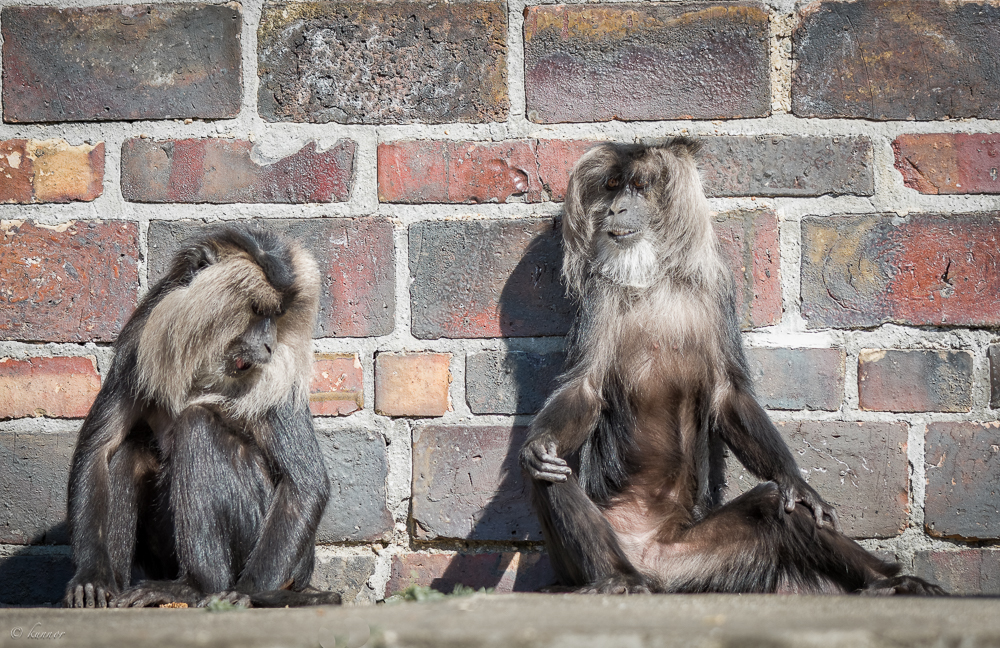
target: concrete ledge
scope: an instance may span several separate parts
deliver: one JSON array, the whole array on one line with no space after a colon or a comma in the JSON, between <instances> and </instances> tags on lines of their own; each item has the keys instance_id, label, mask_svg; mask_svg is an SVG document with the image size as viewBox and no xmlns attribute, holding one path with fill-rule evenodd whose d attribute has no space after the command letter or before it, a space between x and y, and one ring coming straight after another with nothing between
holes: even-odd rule
<instances>
[{"instance_id":1,"label":"concrete ledge","mask_svg":"<svg viewBox=\"0 0 1000 648\"><path fill-rule=\"evenodd\" d=\"M612 597L569 595L521 594L457 597L438 602L361 607L234 611L213 613L202 610L139 610L81 611L43 608L23 608L0 610L0 647L34 644L29 639L56 632L60 645L89 646L318 646L450 646L532 647L539 646L815 646L876 647L881 646L1000 645L1000 598L945 598L933 599L743 595L679 595Z\"/></svg>"}]
</instances>

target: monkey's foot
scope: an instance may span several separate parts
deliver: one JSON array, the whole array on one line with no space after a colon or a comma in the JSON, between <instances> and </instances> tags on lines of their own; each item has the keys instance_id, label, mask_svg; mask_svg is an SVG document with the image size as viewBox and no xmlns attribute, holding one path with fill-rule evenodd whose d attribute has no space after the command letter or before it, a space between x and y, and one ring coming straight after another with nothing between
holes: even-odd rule
<instances>
[{"instance_id":1,"label":"monkey's foot","mask_svg":"<svg viewBox=\"0 0 1000 648\"><path fill-rule=\"evenodd\" d=\"M948 592L939 586L928 582L918 577L903 575L874 581L859 593L868 596L907 595L914 596L949 596Z\"/></svg>"},{"instance_id":2,"label":"monkey's foot","mask_svg":"<svg viewBox=\"0 0 1000 648\"><path fill-rule=\"evenodd\" d=\"M77 583L71 582L68 587L63 601L64 607L75 608L103 608L112 607L115 596L115 588L109 584L97 582L83 582Z\"/></svg>"},{"instance_id":3,"label":"monkey's foot","mask_svg":"<svg viewBox=\"0 0 1000 648\"><path fill-rule=\"evenodd\" d=\"M581 594L611 594L616 595L639 594L649 594L655 591L651 581L640 575L627 576L616 574L577 590Z\"/></svg>"},{"instance_id":4,"label":"monkey's foot","mask_svg":"<svg viewBox=\"0 0 1000 648\"><path fill-rule=\"evenodd\" d=\"M255 593L250 596L252 607L299 607L325 605L341 605L341 597L340 593L319 590L310 586L300 591L277 590Z\"/></svg>"},{"instance_id":5,"label":"monkey's foot","mask_svg":"<svg viewBox=\"0 0 1000 648\"><path fill-rule=\"evenodd\" d=\"M202 608L216 604L229 605L234 607L243 608L253 607L251 604L251 595L233 590L231 591L218 592L201 598L197 603L197 607Z\"/></svg>"},{"instance_id":6,"label":"monkey's foot","mask_svg":"<svg viewBox=\"0 0 1000 648\"><path fill-rule=\"evenodd\" d=\"M200 595L195 589L183 583L172 581L146 581L124 592L113 600L113 607L123 608L128 607L153 607L173 603L185 603L189 606L193 606L197 602Z\"/></svg>"}]
</instances>

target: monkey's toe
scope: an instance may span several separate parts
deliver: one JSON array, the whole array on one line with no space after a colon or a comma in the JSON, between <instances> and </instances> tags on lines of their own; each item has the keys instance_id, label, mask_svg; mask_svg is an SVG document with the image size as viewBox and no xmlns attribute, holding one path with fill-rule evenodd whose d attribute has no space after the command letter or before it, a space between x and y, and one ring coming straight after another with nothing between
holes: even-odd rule
<instances>
[{"instance_id":1,"label":"monkey's toe","mask_svg":"<svg viewBox=\"0 0 1000 648\"><path fill-rule=\"evenodd\" d=\"M868 585L861 593L862 595L875 596L949 596L948 592L939 586L928 582L918 577L906 575L902 575L876 581Z\"/></svg>"}]
</instances>

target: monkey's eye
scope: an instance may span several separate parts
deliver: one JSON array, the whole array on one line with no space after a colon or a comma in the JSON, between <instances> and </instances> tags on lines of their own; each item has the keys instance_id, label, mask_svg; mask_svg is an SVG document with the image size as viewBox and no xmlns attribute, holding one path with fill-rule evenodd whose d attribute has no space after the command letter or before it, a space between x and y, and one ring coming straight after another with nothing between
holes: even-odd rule
<instances>
[{"instance_id":1,"label":"monkey's eye","mask_svg":"<svg viewBox=\"0 0 1000 648\"><path fill-rule=\"evenodd\" d=\"M620 183L620 178L614 177L607 180L606 187L609 189L614 189L618 187Z\"/></svg>"},{"instance_id":2,"label":"monkey's eye","mask_svg":"<svg viewBox=\"0 0 1000 648\"><path fill-rule=\"evenodd\" d=\"M639 179L633 179L632 183L631 183L634 188L638 190L644 190L647 186L646 182Z\"/></svg>"}]
</instances>

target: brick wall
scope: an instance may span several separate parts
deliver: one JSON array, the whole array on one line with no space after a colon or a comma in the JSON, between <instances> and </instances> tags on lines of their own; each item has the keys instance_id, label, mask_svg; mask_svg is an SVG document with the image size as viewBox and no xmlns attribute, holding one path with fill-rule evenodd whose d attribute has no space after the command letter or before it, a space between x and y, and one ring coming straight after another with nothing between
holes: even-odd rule
<instances>
[{"instance_id":1,"label":"brick wall","mask_svg":"<svg viewBox=\"0 0 1000 648\"><path fill-rule=\"evenodd\" d=\"M142 293L159 277L177 241L206 222L251 220L301 239L318 257L325 287L316 334L312 407L335 493L318 534L316 584L347 591L347 600L376 600L411 583L528 590L552 576L514 457L527 425L558 373L571 309L559 283L559 220L568 169L591 143L691 134L705 139L704 176L724 250L737 278L743 326L760 395L812 482L840 510L846 529L869 547L960 593L1000 593L1000 433L1000 251L1000 9L995 2L898 1L583 3L560 5L525 0L388 3L360 0L344 2L113 5L2 0L0 183L0 603L34 603L56 599L71 571L64 527L66 478L75 434L109 364L111 344ZM754 480L733 463L729 492L745 490Z\"/></svg>"}]
</instances>

